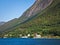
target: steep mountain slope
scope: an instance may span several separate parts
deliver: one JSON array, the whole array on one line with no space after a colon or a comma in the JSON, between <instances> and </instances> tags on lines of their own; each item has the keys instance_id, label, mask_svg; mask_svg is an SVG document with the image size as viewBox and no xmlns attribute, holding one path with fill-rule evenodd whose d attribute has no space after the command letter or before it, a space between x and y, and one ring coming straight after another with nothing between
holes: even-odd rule
<instances>
[{"instance_id":1,"label":"steep mountain slope","mask_svg":"<svg viewBox=\"0 0 60 45\"><path fill-rule=\"evenodd\" d=\"M45 9L46 8L51 4L53 0L36 0L34 4L25 12L23 14L19 19L23 21L20 22L24 22L24 21L29 19L27 18L30 18L34 16L38 13ZM25 18L25 19L24 20L24 18Z\"/></svg>"},{"instance_id":2,"label":"steep mountain slope","mask_svg":"<svg viewBox=\"0 0 60 45\"><path fill-rule=\"evenodd\" d=\"M33 6L28 9L26 12L23 13L23 15L20 18L17 19L18 21L16 21L16 23L14 22L16 24L10 25L10 28L8 24L8 28L5 27L3 28L2 26L0 27L0 32L3 32L3 34L1 36L3 36L4 34L8 34L8 35L12 34L13 36L10 37L19 37L19 34L22 34L25 35L29 33L32 34L36 32L42 35L53 35L53 36L60 36L60 0L36 0L36 2L32 5ZM10 32L8 32L9 30ZM8 36L9 38L10 36ZM4 26L4 25L3 25ZM1 28L2 27L2 28ZM11 30L12 30L12 31ZM4 33L5 32L5 33Z\"/></svg>"},{"instance_id":3,"label":"steep mountain slope","mask_svg":"<svg viewBox=\"0 0 60 45\"><path fill-rule=\"evenodd\" d=\"M19 19L16 19L16 20L15 19L4 24L4 25L0 26L0 32L6 31L5 30L9 29L16 26L18 24L19 25L21 23L25 22L27 20L32 17L46 8L52 3L52 0L36 0L35 3L26 12L23 13L23 15ZM15 21L14 20L15 20Z\"/></svg>"}]
</instances>

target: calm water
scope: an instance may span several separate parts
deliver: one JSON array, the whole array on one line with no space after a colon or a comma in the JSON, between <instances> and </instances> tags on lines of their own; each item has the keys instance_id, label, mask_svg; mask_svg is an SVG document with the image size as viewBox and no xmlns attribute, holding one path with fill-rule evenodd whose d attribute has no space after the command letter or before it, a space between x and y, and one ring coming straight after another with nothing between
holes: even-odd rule
<instances>
[{"instance_id":1,"label":"calm water","mask_svg":"<svg viewBox=\"0 0 60 45\"><path fill-rule=\"evenodd\" d=\"M0 45L60 45L60 39L32 39L26 38L28 39L18 38L8 38L4 39L0 38Z\"/></svg>"}]
</instances>

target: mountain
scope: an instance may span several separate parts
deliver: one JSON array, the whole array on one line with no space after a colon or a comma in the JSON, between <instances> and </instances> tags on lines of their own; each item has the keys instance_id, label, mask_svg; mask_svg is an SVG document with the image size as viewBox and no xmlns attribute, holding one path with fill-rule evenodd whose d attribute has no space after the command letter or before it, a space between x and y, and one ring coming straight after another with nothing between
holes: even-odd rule
<instances>
[{"instance_id":1,"label":"mountain","mask_svg":"<svg viewBox=\"0 0 60 45\"><path fill-rule=\"evenodd\" d=\"M2 25L6 22L0 22L0 25Z\"/></svg>"},{"instance_id":2,"label":"mountain","mask_svg":"<svg viewBox=\"0 0 60 45\"><path fill-rule=\"evenodd\" d=\"M14 36L7 36L10 37L19 37L19 34L25 35L29 33L31 34L38 33L42 35L43 36L49 36L47 35L56 36L60 36L60 0L36 0L34 4L28 9L24 12L22 16L16 19L14 19L8 22L1 26L0 27L0 35L1 33L0 37L2 37L6 34L10 35L11 34Z\"/></svg>"}]
</instances>

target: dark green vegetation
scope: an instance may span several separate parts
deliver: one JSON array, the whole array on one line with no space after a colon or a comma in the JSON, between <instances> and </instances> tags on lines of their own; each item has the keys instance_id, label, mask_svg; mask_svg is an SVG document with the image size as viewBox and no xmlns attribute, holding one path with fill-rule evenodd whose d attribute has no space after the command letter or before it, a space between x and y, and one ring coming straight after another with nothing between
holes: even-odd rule
<instances>
[{"instance_id":1,"label":"dark green vegetation","mask_svg":"<svg viewBox=\"0 0 60 45\"><path fill-rule=\"evenodd\" d=\"M59 36L60 38L60 0L54 0L52 4L47 8L41 12L37 14L35 14L37 15L28 20L20 24L16 25L17 26L10 28L12 29L7 29L9 30L13 30L8 32L5 31L2 35L1 33L1 37L2 37L6 34L8 34L9 36L8 37L19 37L20 34L24 35L31 34L31 38L32 37L34 33L38 33L44 37L45 36L50 36L48 35L52 36L56 37L54 36ZM10 35L11 33L13 35L11 36ZM19 20L19 19L18 18L18 20ZM17 20L17 22L18 22L18 21ZM51 38L52 38L52 37L51 36Z\"/></svg>"}]
</instances>

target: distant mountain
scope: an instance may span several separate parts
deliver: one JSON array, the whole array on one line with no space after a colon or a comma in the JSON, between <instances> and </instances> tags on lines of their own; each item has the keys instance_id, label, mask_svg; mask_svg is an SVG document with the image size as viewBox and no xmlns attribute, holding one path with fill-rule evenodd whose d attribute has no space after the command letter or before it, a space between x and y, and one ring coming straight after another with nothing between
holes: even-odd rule
<instances>
[{"instance_id":1,"label":"distant mountain","mask_svg":"<svg viewBox=\"0 0 60 45\"><path fill-rule=\"evenodd\" d=\"M31 34L36 33L38 33L42 35L42 36L51 35L56 36L60 36L60 0L36 0L34 4L28 9L24 12L22 16L16 19L14 19L8 22L1 26L0 27L0 33L1 35L0 36L3 37L3 35L7 34L11 35L10 34L14 35L11 37L19 37L19 34L21 34L25 35L29 33Z\"/></svg>"},{"instance_id":2,"label":"distant mountain","mask_svg":"<svg viewBox=\"0 0 60 45\"><path fill-rule=\"evenodd\" d=\"M2 25L6 22L0 22L0 25Z\"/></svg>"}]
</instances>

